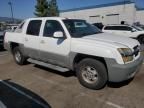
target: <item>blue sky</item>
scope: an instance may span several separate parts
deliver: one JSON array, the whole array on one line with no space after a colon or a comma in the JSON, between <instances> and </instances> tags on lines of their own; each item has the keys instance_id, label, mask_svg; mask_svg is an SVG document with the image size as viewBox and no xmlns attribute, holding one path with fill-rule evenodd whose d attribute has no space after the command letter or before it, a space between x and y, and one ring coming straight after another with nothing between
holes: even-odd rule
<instances>
[{"instance_id":1,"label":"blue sky","mask_svg":"<svg viewBox=\"0 0 144 108\"><path fill-rule=\"evenodd\" d=\"M14 16L14 17L23 19L31 17L34 17L34 14L33 13L35 9L36 0L11 0L13 4ZM62 10L74 8L83 7L87 6L96 5L110 3L122 1L124 0L57 0L59 9ZM10 10L10 6L9 8L8 1L10 0L0 0L0 16L7 17L11 17ZM136 1L137 6L144 8L144 0L134 0L132 1Z\"/></svg>"}]
</instances>

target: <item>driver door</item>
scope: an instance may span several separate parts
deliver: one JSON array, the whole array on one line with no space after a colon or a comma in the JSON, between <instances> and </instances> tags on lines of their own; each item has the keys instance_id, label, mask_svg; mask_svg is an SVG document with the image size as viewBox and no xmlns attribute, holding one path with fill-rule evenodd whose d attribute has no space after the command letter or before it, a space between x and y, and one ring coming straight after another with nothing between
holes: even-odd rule
<instances>
[{"instance_id":1,"label":"driver door","mask_svg":"<svg viewBox=\"0 0 144 108\"><path fill-rule=\"evenodd\" d=\"M44 27L43 36L41 36L40 41L40 58L42 61L58 65L62 66L66 66L69 62L68 55L69 57L70 49L70 39L65 36L65 34L64 30L59 21L55 20L47 20L45 23ZM59 31L63 32L64 36L65 37L57 38L53 37L54 33L56 32Z\"/></svg>"}]
</instances>

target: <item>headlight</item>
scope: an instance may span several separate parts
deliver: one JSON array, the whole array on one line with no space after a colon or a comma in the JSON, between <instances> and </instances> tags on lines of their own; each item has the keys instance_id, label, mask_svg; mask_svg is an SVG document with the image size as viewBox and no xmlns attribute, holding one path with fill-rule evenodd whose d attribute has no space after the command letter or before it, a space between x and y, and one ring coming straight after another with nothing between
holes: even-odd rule
<instances>
[{"instance_id":1,"label":"headlight","mask_svg":"<svg viewBox=\"0 0 144 108\"><path fill-rule=\"evenodd\" d=\"M118 48L118 50L120 53L124 62L124 63L129 62L133 60L133 53L131 49L129 48Z\"/></svg>"}]
</instances>

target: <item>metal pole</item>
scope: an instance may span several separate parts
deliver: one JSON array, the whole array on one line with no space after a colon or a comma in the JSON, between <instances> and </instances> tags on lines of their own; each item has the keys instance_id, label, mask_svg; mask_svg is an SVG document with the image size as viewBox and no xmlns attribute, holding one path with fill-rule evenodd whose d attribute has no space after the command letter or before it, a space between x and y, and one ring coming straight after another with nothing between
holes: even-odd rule
<instances>
[{"instance_id":1,"label":"metal pole","mask_svg":"<svg viewBox=\"0 0 144 108\"><path fill-rule=\"evenodd\" d=\"M126 6L125 6L126 4L126 0L124 0L124 6L123 10L125 13L125 10Z\"/></svg>"},{"instance_id":2,"label":"metal pole","mask_svg":"<svg viewBox=\"0 0 144 108\"><path fill-rule=\"evenodd\" d=\"M13 12L12 2L10 0L8 3L10 5L11 15L13 24L14 23L14 19Z\"/></svg>"}]
</instances>

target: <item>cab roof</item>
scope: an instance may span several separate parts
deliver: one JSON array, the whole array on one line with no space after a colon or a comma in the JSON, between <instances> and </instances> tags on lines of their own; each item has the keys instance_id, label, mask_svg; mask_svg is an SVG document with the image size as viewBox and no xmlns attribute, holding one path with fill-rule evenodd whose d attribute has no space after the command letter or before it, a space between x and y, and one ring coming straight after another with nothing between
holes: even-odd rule
<instances>
[{"instance_id":1,"label":"cab roof","mask_svg":"<svg viewBox=\"0 0 144 108\"><path fill-rule=\"evenodd\" d=\"M69 19L71 18L58 17L37 17L33 18L29 18L25 20L44 20L49 19L60 20Z\"/></svg>"}]
</instances>

